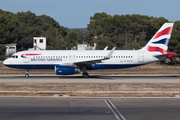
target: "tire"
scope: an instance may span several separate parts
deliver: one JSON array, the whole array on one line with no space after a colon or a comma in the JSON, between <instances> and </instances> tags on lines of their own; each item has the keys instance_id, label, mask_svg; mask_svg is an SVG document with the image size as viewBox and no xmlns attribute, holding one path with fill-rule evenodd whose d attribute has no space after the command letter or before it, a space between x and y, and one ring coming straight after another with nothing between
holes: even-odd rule
<instances>
[{"instance_id":1,"label":"tire","mask_svg":"<svg viewBox=\"0 0 180 120\"><path fill-rule=\"evenodd\" d=\"M84 71L83 76L84 78L88 78L89 76L89 74L85 72Z\"/></svg>"},{"instance_id":2,"label":"tire","mask_svg":"<svg viewBox=\"0 0 180 120\"><path fill-rule=\"evenodd\" d=\"M25 77L28 78L30 76L27 74L25 74Z\"/></svg>"}]
</instances>

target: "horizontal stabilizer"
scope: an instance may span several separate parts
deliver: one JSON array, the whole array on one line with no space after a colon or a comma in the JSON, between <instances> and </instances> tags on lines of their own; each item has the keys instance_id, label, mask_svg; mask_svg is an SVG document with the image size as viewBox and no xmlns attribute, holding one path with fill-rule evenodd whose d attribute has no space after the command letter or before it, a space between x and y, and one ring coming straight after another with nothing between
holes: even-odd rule
<instances>
[{"instance_id":1,"label":"horizontal stabilizer","mask_svg":"<svg viewBox=\"0 0 180 120\"><path fill-rule=\"evenodd\" d=\"M164 56L168 58L176 57L178 55L175 53L171 52L167 52L167 54L156 55L153 57L163 57Z\"/></svg>"}]
</instances>

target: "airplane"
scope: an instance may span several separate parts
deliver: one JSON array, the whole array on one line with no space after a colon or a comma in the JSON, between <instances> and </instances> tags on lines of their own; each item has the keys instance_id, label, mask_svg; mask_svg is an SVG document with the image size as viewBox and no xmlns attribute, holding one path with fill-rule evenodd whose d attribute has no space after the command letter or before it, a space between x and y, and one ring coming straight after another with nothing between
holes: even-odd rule
<instances>
[{"instance_id":1,"label":"airplane","mask_svg":"<svg viewBox=\"0 0 180 120\"><path fill-rule=\"evenodd\" d=\"M176 56L176 53L171 52L167 52L169 42L173 27L174 23L164 23L164 24L157 32L152 38L142 49L136 50L115 50L115 46L112 50L107 50L107 47L102 50L86 50L82 51L74 50L50 50L28 51L22 51L15 53L9 58L4 61L3 64L8 67L15 68L26 69L26 72L25 77L29 77L29 69L54 69L56 75L70 75L80 73L81 70L84 73L82 74L84 78L88 78L90 76L89 75L86 70L107 69L116 69L133 67L143 65L154 62L166 60L167 58L171 58Z\"/></svg>"}]
</instances>

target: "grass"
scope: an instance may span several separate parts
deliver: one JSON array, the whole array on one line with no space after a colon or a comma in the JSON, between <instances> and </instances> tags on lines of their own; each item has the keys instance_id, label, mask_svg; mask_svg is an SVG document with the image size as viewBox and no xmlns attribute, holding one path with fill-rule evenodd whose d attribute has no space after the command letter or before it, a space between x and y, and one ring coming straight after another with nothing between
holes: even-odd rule
<instances>
[{"instance_id":1,"label":"grass","mask_svg":"<svg viewBox=\"0 0 180 120\"><path fill-rule=\"evenodd\" d=\"M4 92L5 93L1 92L0 96L48 96L61 95L61 96L65 94L68 95L73 96L100 97L172 97L177 94L180 94L180 84L178 83L95 83L45 83L38 83L34 84L26 83L15 83L17 84L9 83L5 83L7 84L0 83L0 91L13 91L8 93ZM37 92L39 91L49 91L47 92ZM175 93L172 91L179 91L179 93L175 92ZM154 92L147 93L150 91L156 91ZM21 91L21 93L17 93L17 91ZM122 92L127 90L127 93ZM173 92L171 93L164 93L166 92ZM55 91L57 93L52 93ZM31 92L26 92L29 91ZM99 93L97 92L100 91ZM155 92L157 91L158 93Z\"/></svg>"}]
</instances>

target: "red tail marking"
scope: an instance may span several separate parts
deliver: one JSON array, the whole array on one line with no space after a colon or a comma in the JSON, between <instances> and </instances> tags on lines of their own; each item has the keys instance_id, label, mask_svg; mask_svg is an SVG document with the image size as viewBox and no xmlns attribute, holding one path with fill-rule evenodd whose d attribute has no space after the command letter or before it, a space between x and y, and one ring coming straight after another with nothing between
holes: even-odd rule
<instances>
[{"instance_id":1,"label":"red tail marking","mask_svg":"<svg viewBox=\"0 0 180 120\"><path fill-rule=\"evenodd\" d=\"M155 39L163 35L167 35L171 34L172 27L169 27L157 33L155 37L152 39Z\"/></svg>"},{"instance_id":2,"label":"red tail marking","mask_svg":"<svg viewBox=\"0 0 180 120\"><path fill-rule=\"evenodd\" d=\"M151 52L162 52L160 53L165 54L166 52L167 51L161 48L157 47L148 46L147 50Z\"/></svg>"},{"instance_id":3,"label":"red tail marking","mask_svg":"<svg viewBox=\"0 0 180 120\"><path fill-rule=\"evenodd\" d=\"M175 53L171 52L167 52L167 54L171 54L170 53L173 55L168 55L168 58L176 57L178 55Z\"/></svg>"}]
</instances>

